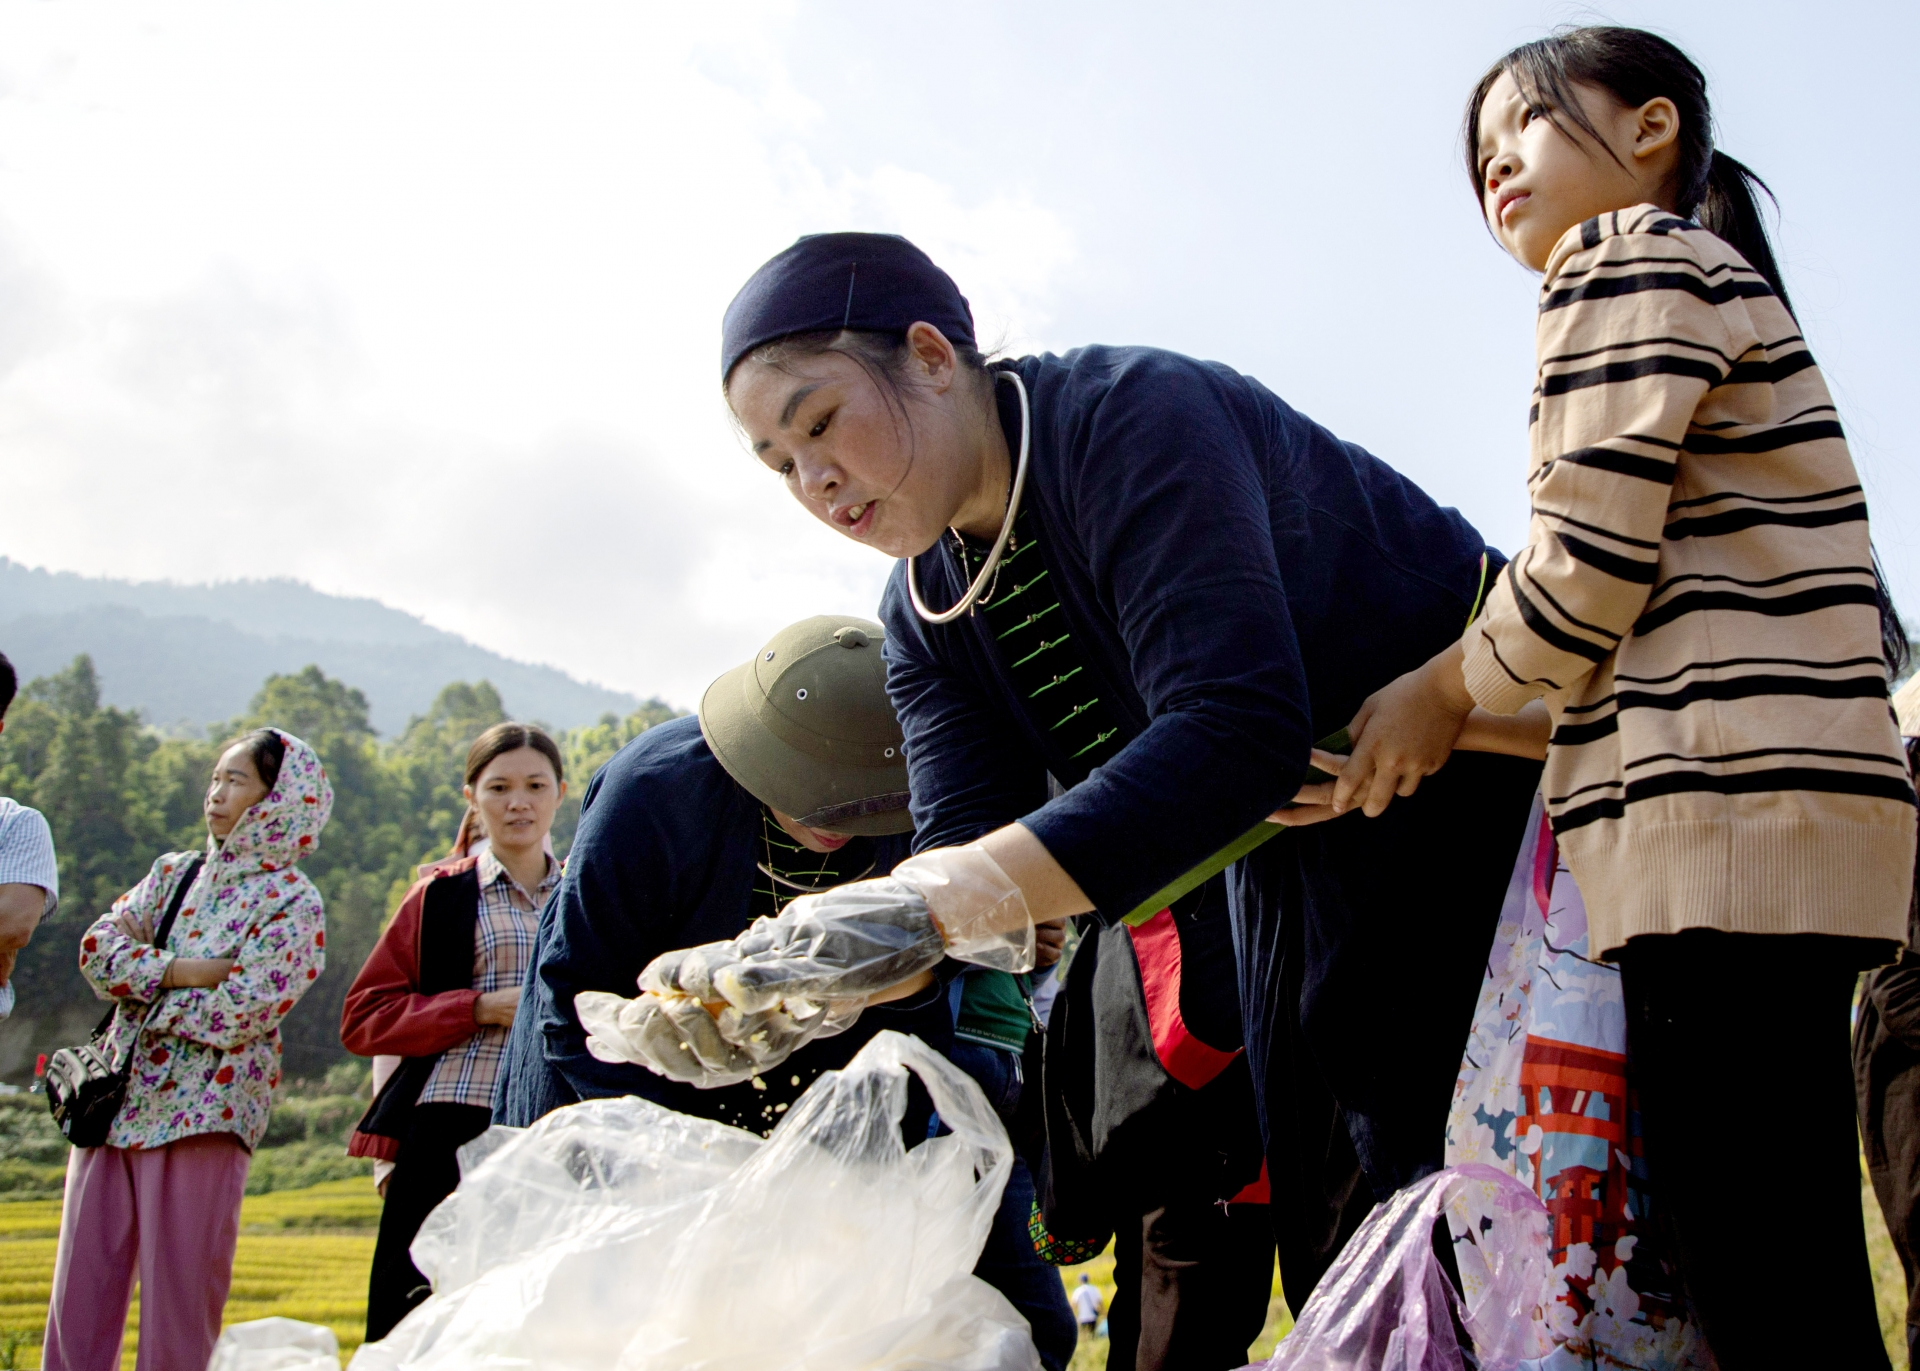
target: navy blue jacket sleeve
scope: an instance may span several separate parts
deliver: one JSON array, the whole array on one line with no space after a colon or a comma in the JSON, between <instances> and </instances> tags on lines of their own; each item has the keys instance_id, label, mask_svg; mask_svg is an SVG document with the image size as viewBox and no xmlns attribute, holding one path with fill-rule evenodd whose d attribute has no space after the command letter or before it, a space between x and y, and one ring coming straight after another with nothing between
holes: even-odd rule
<instances>
[{"instance_id":1,"label":"navy blue jacket sleeve","mask_svg":"<svg viewBox=\"0 0 1920 1371\"><path fill-rule=\"evenodd\" d=\"M611 760L591 784L564 878L543 916L541 957L531 979L537 1016L527 1029L541 1034L541 1057L572 1093L582 1099L634 1093L672 1107L686 1088L635 1065L606 1063L592 1057L572 1007L574 996L585 989L635 996L637 974L654 957L668 950L735 935L741 926L751 864L751 850L729 851L736 788L706 753L694 719L662 724ZM716 880L740 887L728 897L714 898Z\"/></svg>"},{"instance_id":2,"label":"navy blue jacket sleeve","mask_svg":"<svg viewBox=\"0 0 1920 1371\"><path fill-rule=\"evenodd\" d=\"M1264 411L1245 402L1241 380L1223 368L1154 352L1123 366L1062 449L1062 503L1072 530L1061 542L1085 557L1095 595L1116 626L1150 722L1144 732L1082 784L1024 817L1023 821L1103 912L1117 916L1208 857L1293 796L1304 774L1311 737L1307 687L1275 549L1268 486L1275 473Z\"/></svg>"}]
</instances>

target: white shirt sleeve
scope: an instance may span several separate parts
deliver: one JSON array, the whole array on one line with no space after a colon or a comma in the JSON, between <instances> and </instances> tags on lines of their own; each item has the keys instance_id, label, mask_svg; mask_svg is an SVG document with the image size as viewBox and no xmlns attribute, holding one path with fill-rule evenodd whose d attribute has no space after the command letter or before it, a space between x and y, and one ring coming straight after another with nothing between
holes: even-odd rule
<instances>
[{"instance_id":1,"label":"white shirt sleeve","mask_svg":"<svg viewBox=\"0 0 1920 1371\"><path fill-rule=\"evenodd\" d=\"M50 830L44 817L36 810L19 805L10 799L0 797L0 884L20 883L39 886L47 894L42 917L51 916L58 903L58 867Z\"/></svg>"}]
</instances>

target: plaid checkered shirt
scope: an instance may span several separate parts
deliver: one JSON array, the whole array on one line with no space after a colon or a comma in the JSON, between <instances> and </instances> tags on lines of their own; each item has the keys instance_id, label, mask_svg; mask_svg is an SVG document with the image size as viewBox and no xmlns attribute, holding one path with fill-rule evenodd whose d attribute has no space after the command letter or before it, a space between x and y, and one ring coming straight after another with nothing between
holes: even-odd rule
<instances>
[{"instance_id":1,"label":"plaid checkered shirt","mask_svg":"<svg viewBox=\"0 0 1920 1371\"><path fill-rule=\"evenodd\" d=\"M473 988L483 993L518 988L528 972L541 906L560 878L562 867L549 856L547 874L533 896L528 893L489 850L481 854L476 871L481 892L476 922ZM496 1081L510 1030L503 1026L491 1025L479 1028L471 1038L443 1054L418 1097L418 1103L452 1103L491 1107Z\"/></svg>"}]
</instances>

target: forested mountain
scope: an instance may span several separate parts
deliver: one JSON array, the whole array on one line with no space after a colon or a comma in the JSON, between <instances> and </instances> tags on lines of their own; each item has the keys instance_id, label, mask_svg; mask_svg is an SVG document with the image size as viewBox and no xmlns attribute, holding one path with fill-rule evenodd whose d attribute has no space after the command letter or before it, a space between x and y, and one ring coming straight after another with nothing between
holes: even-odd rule
<instances>
[{"instance_id":1,"label":"forested mountain","mask_svg":"<svg viewBox=\"0 0 1920 1371\"><path fill-rule=\"evenodd\" d=\"M61 906L20 956L13 981L19 1000L13 1018L0 1024L0 1076L19 1083L30 1073L35 1055L82 1040L103 1010L77 972L76 951L80 932L145 873L158 854L205 844L199 801L220 739L263 723L283 727L316 747L335 791L335 807L316 854L301 864L324 895L329 933L327 970L285 1022L286 1073L315 1078L344 1055L337 1037L340 1003L386 917L423 861L446 854L464 809L460 788L466 748L481 730L507 717L500 693L489 682L448 684L388 742L375 736L366 695L314 666L268 677L242 712L204 739L162 736L132 711L104 703L95 664L83 654L59 671L26 684L0 732L0 793L42 810L51 825L61 866ZM655 700L560 734L570 791L554 830L556 848L564 853L577 821L579 800L592 773L628 740L676 711Z\"/></svg>"},{"instance_id":2,"label":"forested mountain","mask_svg":"<svg viewBox=\"0 0 1920 1371\"><path fill-rule=\"evenodd\" d=\"M633 695L577 681L556 668L513 661L373 600L328 595L291 580L257 580L205 585L118 581L28 568L0 556L0 646L24 678L55 672L82 652L94 661L102 700L121 709L138 710L161 728L197 727L240 714L263 678L312 664L365 692L372 728L390 738L428 707L447 681L485 679L495 683L514 716L565 728L586 724L609 712L623 716L642 704Z\"/></svg>"}]
</instances>

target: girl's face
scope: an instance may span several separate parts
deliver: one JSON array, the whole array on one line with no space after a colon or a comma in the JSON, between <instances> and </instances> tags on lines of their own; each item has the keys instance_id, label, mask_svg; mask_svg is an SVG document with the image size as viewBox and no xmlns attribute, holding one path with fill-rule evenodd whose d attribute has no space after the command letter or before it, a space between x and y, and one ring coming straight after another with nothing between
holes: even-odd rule
<instances>
[{"instance_id":1,"label":"girl's face","mask_svg":"<svg viewBox=\"0 0 1920 1371\"><path fill-rule=\"evenodd\" d=\"M980 480L978 453L968 442L950 346L929 325L915 324L910 332L905 416L858 360L841 352L827 352L774 367L750 357L737 367L728 385L728 401L759 460L783 479L789 491L813 516L846 537L897 558L926 552L954 520Z\"/></svg>"},{"instance_id":2,"label":"girl's face","mask_svg":"<svg viewBox=\"0 0 1920 1371\"><path fill-rule=\"evenodd\" d=\"M478 815L485 834L494 848L504 852L523 852L540 848L550 830L566 786L556 779L551 761L537 748L523 747L499 755L487 765L473 783L463 788L468 801Z\"/></svg>"},{"instance_id":3,"label":"girl's face","mask_svg":"<svg viewBox=\"0 0 1920 1371\"><path fill-rule=\"evenodd\" d=\"M1495 237L1514 258L1535 271L1543 271L1555 245L1570 228L1603 213L1649 202L1671 208L1669 183L1677 157L1678 114L1672 102L1661 96L1636 109L1624 106L1602 89L1577 83L1572 89L1589 122L1604 136L1605 146L1598 145L1563 112L1552 112L1525 97L1510 75L1503 72L1489 89L1480 111L1478 151L1483 212Z\"/></svg>"},{"instance_id":4,"label":"girl's face","mask_svg":"<svg viewBox=\"0 0 1920 1371\"><path fill-rule=\"evenodd\" d=\"M216 763L203 807L210 835L219 841L225 839L248 808L266 796L268 788L261 778L247 746L238 743L228 749Z\"/></svg>"}]
</instances>

